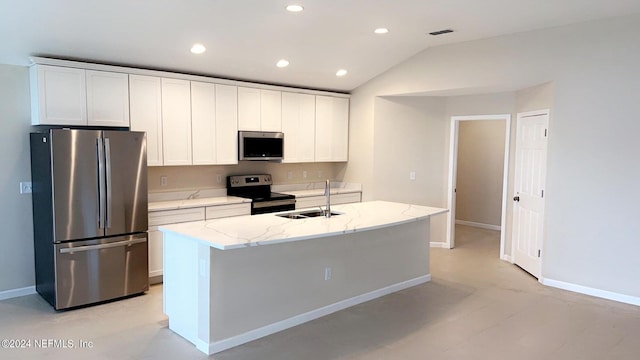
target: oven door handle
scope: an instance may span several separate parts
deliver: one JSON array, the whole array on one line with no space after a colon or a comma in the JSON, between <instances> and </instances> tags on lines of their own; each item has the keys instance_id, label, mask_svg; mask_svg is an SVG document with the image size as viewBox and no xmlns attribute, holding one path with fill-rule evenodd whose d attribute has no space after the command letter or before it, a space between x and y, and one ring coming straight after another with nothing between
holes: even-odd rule
<instances>
[{"instance_id":1,"label":"oven door handle","mask_svg":"<svg viewBox=\"0 0 640 360\"><path fill-rule=\"evenodd\" d=\"M253 208L257 208L255 209L261 208L277 206L288 205L294 205L295 203L295 199L288 199L284 200L267 201L263 202L253 202L252 204Z\"/></svg>"}]
</instances>

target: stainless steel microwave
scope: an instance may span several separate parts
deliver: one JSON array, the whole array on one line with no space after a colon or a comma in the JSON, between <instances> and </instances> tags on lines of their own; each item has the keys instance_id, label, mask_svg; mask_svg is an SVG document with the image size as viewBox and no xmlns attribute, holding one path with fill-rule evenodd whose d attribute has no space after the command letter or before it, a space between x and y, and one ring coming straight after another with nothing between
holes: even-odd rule
<instances>
[{"instance_id":1,"label":"stainless steel microwave","mask_svg":"<svg viewBox=\"0 0 640 360\"><path fill-rule=\"evenodd\" d=\"M280 132L243 131L238 131L238 148L239 160L254 160L279 161L283 159L284 153L284 133Z\"/></svg>"}]
</instances>

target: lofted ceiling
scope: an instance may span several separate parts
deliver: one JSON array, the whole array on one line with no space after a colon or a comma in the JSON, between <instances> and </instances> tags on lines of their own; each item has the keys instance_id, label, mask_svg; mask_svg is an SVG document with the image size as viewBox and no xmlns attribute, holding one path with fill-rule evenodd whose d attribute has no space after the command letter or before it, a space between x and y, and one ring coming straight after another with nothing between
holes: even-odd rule
<instances>
[{"instance_id":1,"label":"lofted ceiling","mask_svg":"<svg viewBox=\"0 0 640 360\"><path fill-rule=\"evenodd\" d=\"M29 55L44 56L173 71L250 81L348 92L397 64L429 47L640 12L640 0L289 0L0 0L0 63L22 65L29 64ZM194 43L201 43L208 49L201 55L193 55L189 50ZM303 5L304 11L296 13L286 12L285 7L293 3ZM456 32L435 37L426 33L449 28ZM372 31L380 27L389 28L388 34L377 35ZM286 58L290 63L288 67L278 68L275 63ZM335 76L338 69L345 69L349 72L343 77Z\"/></svg>"}]
</instances>

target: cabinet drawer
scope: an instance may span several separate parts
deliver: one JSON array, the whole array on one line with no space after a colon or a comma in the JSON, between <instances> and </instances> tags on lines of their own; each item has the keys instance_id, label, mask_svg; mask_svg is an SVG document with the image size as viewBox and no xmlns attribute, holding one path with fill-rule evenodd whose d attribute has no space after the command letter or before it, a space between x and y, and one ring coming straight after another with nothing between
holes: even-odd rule
<instances>
[{"instance_id":1,"label":"cabinet drawer","mask_svg":"<svg viewBox=\"0 0 640 360\"><path fill-rule=\"evenodd\" d=\"M246 215L250 215L251 211L250 203L243 203L241 204L237 204L214 206L210 206L206 207L206 220L226 217Z\"/></svg>"},{"instance_id":2,"label":"cabinet drawer","mask_svg":"<svg viewBox=\"0 0 640 360\"><path fill-rule=\"evenodd\" d=\"M183 209L171 210L166 210L149 212L149 226L154 226L178 223L194 221L200 221L205 219L205 209L202 207L198 207L196 208Z\"/></svg>"}]
</instances>

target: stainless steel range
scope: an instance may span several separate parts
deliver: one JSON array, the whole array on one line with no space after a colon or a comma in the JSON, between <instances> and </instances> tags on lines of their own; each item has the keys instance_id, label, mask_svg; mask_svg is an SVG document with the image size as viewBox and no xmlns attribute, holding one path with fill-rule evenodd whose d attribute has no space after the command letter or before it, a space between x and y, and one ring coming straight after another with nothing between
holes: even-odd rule
<instances>
[{"instance_id":1,"label":"stainless steel range","mask_svg":"<svg viewBox=\"0 0 640 360\"><path fill-rule=\"evenodd\" d=\"M251 215L259 214L282 211L295 210L295 196L281 193L271 192L272 178L270 174L260 174L256 175L236 175L227 177L227 195L248 198L252 199L251 210Z\"/></svg>"}]
</instances>

